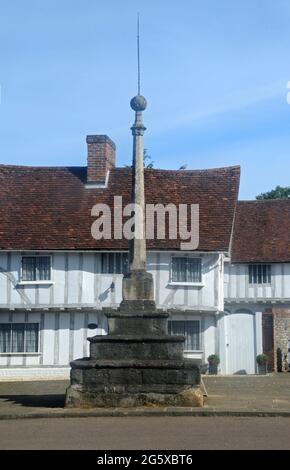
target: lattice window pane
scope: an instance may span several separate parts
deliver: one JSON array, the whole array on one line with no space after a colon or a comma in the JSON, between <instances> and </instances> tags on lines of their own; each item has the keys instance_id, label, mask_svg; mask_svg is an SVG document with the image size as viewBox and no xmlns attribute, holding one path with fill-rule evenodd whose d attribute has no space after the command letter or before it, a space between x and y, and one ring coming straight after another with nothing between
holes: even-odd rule
<instances>
[{"instance_id":1,"label":"lattice window pane","mask_svg":"<svg viewBox=\"0 0 290 470\"><path fill-rule=\"evenodd\" d=\"M22 258L22 281L34 281L51 280L51 258L48 256L38 256L30 257L26 256Z\"/></svg>"},{"instance_id":2,"label":"lattice window pane","mask_svg":"<svg viewBox=\"0 0 290 470\"><path fill-rule=\"evenodd\" d=\"M175 282L186 282L187 276L187 267L186 258L177 257L173 257L172 260L172 281Z\"/></svg>"},{"instance_id":3,"label":"lattice window pane","mask_svg":"<svg viewBox=\"0 0 290 470\"><path fill-rule=\"evenodd\" d=\"M26 281L31 281L36 280L36 271L35 258L31 257L25 257L23 258L22 259L22 279Z\"/></svg>"},{"instance_id":4,"label":"lattice window pane","mask_svg":"<svg viewBox=\"0 0 290 470\"><path fill-rule=\"evenodd\" d=\"M38 350L38 343L39 329L39 325L34 323L29 323L25 325L25 351L28 352L37 352Z\"/></svg>"},{"instance_id":5,"label":"lattice window pane","mask_svg":"<svg viewBox=\"0 0 290 470\"><path fill-rule=\"evenodd\" d=\"M115 272L117 273L121 273L122 271L122 254L120 253L116 253L115 258Z\"/></svg>"},{"instance_id":6,"label":"lattice window pane","mask_svg":"<svg viewBox=\"0 0 290 470\"><path fill-rule=\"evenodd\" d=\"M103 274L107 274L108 272L108 258L107 253L103 253L102 256L102 266L101 271Z\"/></svg>"},{"instance_id":7,"label":"lattice window pane","mask_svg":"<svg viewBox=\"0 0 290 470\"><path fill-rule=\"evenodd\" d=\"M185 282L192 283L201 282L202 277L201 266L201 258L172 257L172 274L171 278L172 282Z\"/></svg>"},{"instance_id":8,"label":"lattice window pane","mask_svg":"<svg viewBox=\"0 0 290 470\"><path fill-rule=\"evenodd\" d=\"M12 324L12 347L11 351L20 353L25 351L24 346L24 333L25 331L24 324Z\"/></svg>"},{"instance_id":9,"label":"lattice window pane","mask_svg":"<svg viewBox=\"0 0 290 470\"><path fill-rule=\"evenodd\" d=\"M185 321L181 321L168 321L169 334L176 335L180 335L185 336L185 340L184 349L187 350L200 350L200 322L195 320Z\"/></svg>"},{"instance_id":10,"label":"lattice window pane","mask_svg":"<svg viewBox=\"0 0 290 470\"><path fill-rule=\"evenodd\" d=\"M254 265L249 265L249 283L252 284L270 284L271 282L271 265L267 264L252 264Z\"/></svg>"},{"instance_id":11,"label":"lattice window pane","mask_svg":"<svg viewBox=\"0 0 290 470\"><path fill-rule=\"evenodd\" d=\"M111 252L113 253L103 253L102 256L102 271L100 271L104 274L123 274L127 272L128 272L128 254L126 253L117 253Z\"/></svg>"},{"instance_id":12,"label":"lattice window pane","mask_svg":"<svg viewBox=\"0 0 290 470\"><path fill-rule=\"evenodd\" d=\"M32 353L38 351L39 324L35 323L9 323L5 324L0 324L0 353L23 353L28 352Z\"/></svg>"},{"instance_id":13,"label":"lattice window pane","mask_svg":"<svg viewBox=\"0 0 290 470\"><path fill-rule=\"evenodd\" d=\"M9 324L0 324L0 353L7 353L11 351L11 325Z\"/></svg>"},{"instance_id":14,"label":"lattice window pane","mask_svg":"<svg viewBox=\"0 0 290 470\"><path fill-rule=\"evenodd\" d=\"M113 253L109 253L108 256L109 260L108 264L109 266L108 270L109 274L114 274L116 272L115 269L115 254Z\"/></svg>"}]
</instances>

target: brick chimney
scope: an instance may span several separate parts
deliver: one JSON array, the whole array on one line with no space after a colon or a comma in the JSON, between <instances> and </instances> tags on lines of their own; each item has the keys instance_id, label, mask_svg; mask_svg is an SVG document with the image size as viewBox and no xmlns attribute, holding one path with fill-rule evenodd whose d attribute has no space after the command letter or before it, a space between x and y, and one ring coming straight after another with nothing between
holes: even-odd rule
<instances>
[{"instance_id":1,"label":"brick chimney","mask_svg":"<svg viewBox=\"0 0 290 470\"><path fill-rule=\"evenodd\" d=\"M114 143L108 136L104 135L88 135L86 139L87 144L88 148L87 161L87 184L96 184L105 185L108 173L111 169L115 167L115 153L116 147Z\"/></svg>"}]
</instances>

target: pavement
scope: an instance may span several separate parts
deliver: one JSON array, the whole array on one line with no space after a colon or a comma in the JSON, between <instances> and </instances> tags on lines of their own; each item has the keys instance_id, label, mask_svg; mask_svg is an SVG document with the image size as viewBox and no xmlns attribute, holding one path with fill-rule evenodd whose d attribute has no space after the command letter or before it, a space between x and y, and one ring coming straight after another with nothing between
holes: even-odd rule
<instances>
[{"instance_id":1,"label":"pavement","mask_svg":"<svg viewBox=\"0 0 290 470\"><path fill-rule=\"evenodd\" d=\"M214 377L214 376L203 378L208 394L206 406L220 412L227 411L242 411L255 413L264 412L285 414L290 416L290 373L282 373L280 374L272 374L265 376L240 376Z\"/></svg>"},{"instance_id":2,"label":"pavement","mask_svg":"<svg viewBox=\"0 0 290 470\"><path fill-rule=\"evenodd\" d=\"M65 391L69 383L65 381L0 382L0 420L32 418L63 418L100 417L177 416L195 416L200 417L204 416L261 417L290 417L290 374L272 374L265 376L203 376L203 382L208 395L203 408L153 407L126 409L121 408L109 409L64 409L64 402Z\"/></svg>"}]
</instances>

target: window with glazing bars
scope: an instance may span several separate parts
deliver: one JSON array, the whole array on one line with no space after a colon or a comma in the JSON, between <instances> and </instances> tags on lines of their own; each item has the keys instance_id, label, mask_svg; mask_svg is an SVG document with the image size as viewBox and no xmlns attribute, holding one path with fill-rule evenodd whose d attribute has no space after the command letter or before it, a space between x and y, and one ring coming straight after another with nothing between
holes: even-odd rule
<instances>
[{"instance_id":1,"label":"window with glazing bars","mask_svg":"<svg viewBox=\"0 0 290 470\"><path fill-rule=\"evenodd\" d=\"M202 267L201 258L181 257L172 257L171 282L186 282L193 283L202 281Z\"/></svg>"},{"instance_id":2,"label":"window with glazing bars","mask_svg":"<svg viewBox=\"0 0 290 470\"><path fill-rule=\"evenodd\" d=\"M251 264L253 265L249 265L249 283L252 284L270 284L271 282L271 265L269 264Z\"/></svg>"},{"instance_id":3,"label":"window with glazing bars","mask_svg":"<svg viewBox=\"0 0 290 470\"><path fill-rule=\"evenodd\" d=\"M200 323L198 320L178 321L173 320L168 322L168 326L169 334L176 335L180 335L185 336L185 342L184 349L187 350L196 350L194 351L200 350Z\"/></svg>"},{"instance_id":4,"label":"window with glazing bars","mask_svg":"<svg viewBox=\"0 0 290 470\"><path fill-rule=\"evenodd\" d=\"M21 277L22 281L36 281L51 280L51 256L22 256L22 275Z\"/></svg>"},{"instance_id":5,"label":"window with glazing bars","mask_svg":"<svg viewBox=\"0 0 290 470\"><path fill-rule=\"evenodd\" d=\"M101 272L105 274L124 274L128 272L128 253L122 253L118 252L116 253L102 253L102 261Z\"/></svg>"},{"instance_id":6,"label":"window with glazing bars","mask_svg":"<svg viewBox=\"0 0 290 470\"><path fill-rule=\"evenodd\" d=\"M35 323L0 323L0 353L31 353L38 352L39 324Z\"/></svg>"}]
</instances>

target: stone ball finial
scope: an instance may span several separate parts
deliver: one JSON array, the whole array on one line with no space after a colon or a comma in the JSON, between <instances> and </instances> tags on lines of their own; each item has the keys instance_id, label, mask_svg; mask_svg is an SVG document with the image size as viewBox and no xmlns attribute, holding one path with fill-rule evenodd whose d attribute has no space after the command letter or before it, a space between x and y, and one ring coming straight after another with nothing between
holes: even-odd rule
<instances>
[{"instance_id":1,"label":"stone ball finial","mask_svg":"<svg viewBox=\"0 0 290 470\"><path fill-rule=\"evenodd\" d=\"M147 101L143 96L139 95L137 95L130 101L130 105L133 110L137 112L138 111L143 111L146 109L147 105Z\"/></svg>"}]
</instances>

